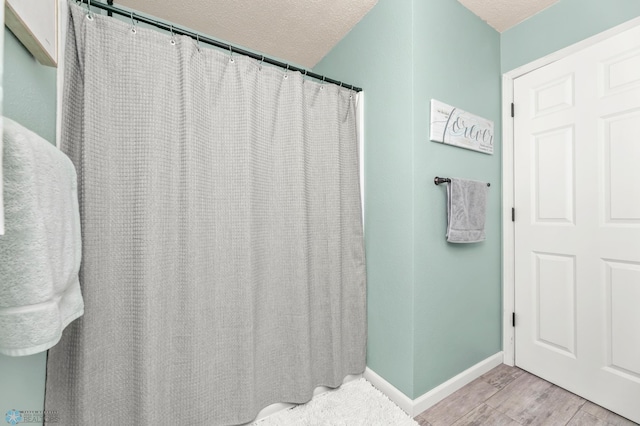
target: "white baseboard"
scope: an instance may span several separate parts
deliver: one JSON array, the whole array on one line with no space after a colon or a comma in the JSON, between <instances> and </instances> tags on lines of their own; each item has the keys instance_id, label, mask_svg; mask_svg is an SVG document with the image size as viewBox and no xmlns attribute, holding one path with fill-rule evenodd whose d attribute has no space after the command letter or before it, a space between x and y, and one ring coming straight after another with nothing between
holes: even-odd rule
<instances>
[{"instance_id":1,"label":"white baseboard","mask_svg":"<svg viewBox=\"0 0 640 426\"><path fill-rule=\"evenodd\" d=\"M478 363L445 382L414 400L411 399L372 370L367 367L364 373L364 377L391 400L413 418L434 405L464 386L499 365L503 362L503 353L499 352Z\"/></svg>"},{"instance_id":2,"label":"white baseboard","mask_svg":"<svg viewBox=\"0 0 640 426\"><path fill-rule=\"evenodd\" d=\"M413 411L412 417L416 416L474 380L501 364L503 361L503 353L499 352L478 363L431 390L414 400Z\"/></svg>"},{"instance_id":3,"label":"white baseboard","mask_svg":"<svg viewBox=\"0 0 640 426\"><path fill-rule=\"evenodd\" d=\"M368 381L376 388L384 394L404 411L412 417L414 417L413 413L413 400L412 400L390 383L376 373L368 367L366 367L363 377Z\"/></svg>"}]
</instances>

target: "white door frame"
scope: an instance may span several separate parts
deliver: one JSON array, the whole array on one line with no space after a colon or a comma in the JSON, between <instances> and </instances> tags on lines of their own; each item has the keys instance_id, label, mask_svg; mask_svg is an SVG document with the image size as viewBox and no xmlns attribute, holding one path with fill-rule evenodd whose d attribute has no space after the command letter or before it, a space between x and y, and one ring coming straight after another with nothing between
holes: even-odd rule
<instances>
[{"instance_id":1,"label":"white door frame","mask_svg":"<svg viewBox=\"0 0 640 426\"><path fill-rule=\"evenodd\" d=\"M514 266L515 236L514 230L515 224L511 219L511 210L514 205L514 134L513 121L511 115L511 105L513 101L513 82L516 78L582 50L637 26L640 26L640 17L638 17L598 34L503 74L502 85L502 194L503 204L502 208L503 228L503 362L513 367L515 359L515 331L512 325L512 315L515 309L515 270ZM516 205L516 220L519 220L517 209ZM516 105L514 114L518 113Z\"/></svg>"}]
</instances>

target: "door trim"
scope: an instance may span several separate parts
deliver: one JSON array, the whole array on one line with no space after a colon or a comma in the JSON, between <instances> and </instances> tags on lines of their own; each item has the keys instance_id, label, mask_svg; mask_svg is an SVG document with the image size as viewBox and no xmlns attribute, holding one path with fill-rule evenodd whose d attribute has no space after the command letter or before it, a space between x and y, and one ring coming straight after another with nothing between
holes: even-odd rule
<instances>
[{"instance_id":1,"label":"door trim","mask_svg":"<svg viewBox=\"0 0 640 426\"><path fill-rule=\"evenodd\" d=\"M511 115L511 104L514 98L513 83L515 79L535 70L557 61L635 27L640 25L640 16L619 25L524 65L503 74L502 81L502 187L503 269L503 363L511 366L515 365L515 330L512 324L512 314L515 310L515 270L514 266L515 238L515 223L511 219L511 209L514 205L514 124ZM519 113L516 106L515 114ZM516 208L516 221L518 212Z\"/></svg>"}]
</instances>

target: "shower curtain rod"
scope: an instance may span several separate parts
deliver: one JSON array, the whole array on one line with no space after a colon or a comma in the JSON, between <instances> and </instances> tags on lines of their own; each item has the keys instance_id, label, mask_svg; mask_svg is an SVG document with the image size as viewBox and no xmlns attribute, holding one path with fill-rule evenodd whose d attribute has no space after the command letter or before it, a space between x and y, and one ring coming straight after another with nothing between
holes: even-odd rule
<instances>
[{"instance_id":1,"label":"shower curtain rod","mask_svg":"<svg viewBox=\"0 0 640 426\"><path fill-rule=\"evenodd\" d=\"M170 32L174 34L183 35L190 37L195 40L238 54L250 57L260 61L266 63L291 71L301 72L304 76L311 77L317 80L334 84L358 92L363 91L361 88L335 80L283 62L268 57L263 55L254 53L220 41L201 35L198 33L191 31L146 17L132 11L125 10L113 5L111 0L108 5L99 1L83 0L77 0L81 3L87 4L89 7L93 7L104 10L111 14L115 14L131 18L136 21L145 23Z\"/></svg>"}]
</instances>

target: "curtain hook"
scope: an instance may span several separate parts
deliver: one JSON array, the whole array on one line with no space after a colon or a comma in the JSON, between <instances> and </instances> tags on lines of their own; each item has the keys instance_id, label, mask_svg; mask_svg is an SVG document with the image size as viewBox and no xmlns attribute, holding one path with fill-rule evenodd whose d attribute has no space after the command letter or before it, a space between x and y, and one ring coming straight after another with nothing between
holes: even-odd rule
<instances>
[{"instance_id":1,"label":"curtain hook","mask_svg":"<svg viewBox=\"0 0 640 426\"><path fill-rule=\"evenodd\" d=\"M228 45L230 54L230 58L229 61L230 63L234 63L233 53L232 46L230 45Z\"/></svg>"},{"instance_id":2,"label":"curtain hook","mask_svg":"<svg viewBox=\"0 0 640 426\"><path fill-rule=\"evenodd\" d=\"M93 15L91 11L91 0L88 0L87 13L87 19L91 21L93 20Z\"/></svg>"},{"instance_id":3,"label":"curtain hook","mask_svg":"<svg viewBox=\"0 0 640 426\"><path fill-rule=\"evenodd\" d=\"M200 46L199 33L196 33L197 47L198 51L200 51Z\"/></svg>"},{"instance_id":4,"label":"curtain hook","mask_svg":"<svg viewBox=\"0 0 640 426\"><path fill-rule=\"evenodd\" d=\"M131 30L133 34L136 34L136 28L133 16L133 12L130 12L130 15L132 27Z\"/></svg>"},{"instance_id":5,"label":"curtain hook","mask_svg":"<svg viewBox=\"0 0 640 426\"><path fill-rule=\"evenodd\" d=\"M324 76L322 77L322 81L321 85L320 90L324 90L325 83L325 79L326 77Z\"/></svg>"},{"instance_id":6,"label":"curtain hook","mask_svg":"<svg viewBox=\"0 0 640 426\"><path fill-rule=\"evenodd\" d=\"M286 79L288 79L289 64L287 64L283 78Z\"/></svg>"},{"instance_id":7,"label":"curtain hook","mask_svg":"<svg viewBox=\"0 0 640 426\"><path fill-rule=\"evenodd\" d=\"M173 27L173 26L171 23L170 25L171 38L170 43L171 45L175 45L176 43L174 36Z\"/></svg>"}]
</instances>

